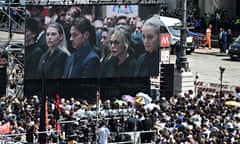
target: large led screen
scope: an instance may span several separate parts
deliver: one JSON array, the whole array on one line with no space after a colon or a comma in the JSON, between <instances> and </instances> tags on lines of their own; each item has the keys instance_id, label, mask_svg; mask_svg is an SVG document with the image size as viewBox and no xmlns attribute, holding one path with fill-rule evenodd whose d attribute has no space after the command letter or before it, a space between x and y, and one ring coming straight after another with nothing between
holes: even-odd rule
<instances>
[{"instance_id":1,"label":"large led screen","mask_svg":"<svg viewBox=\"0 0 240 144\"><path fill-rule=\"evenodd\" d=\"M25 39L25 79L63 79L86 78L105 78L140 77L159 76L159 32L158 21L151 18L147 18L157 13L156 6L150 5L76 5L58 6L56 5L48 6L26 5L26 12ZM147 14L146 10L151 10Z\"/></svg>"},{"instance_id":2,"label":"large led screen","mask_svg":"<svg viewBox=\"0 0 240 144\"><path fill-rule=\"evenodd\" d=\"M151 18L153 15L158 13L158 7L155 5L50 5L26 5L25 36L25 49L24 92L26 96L41 95L45 92L48 97L55 98L56 93L63 97L68 98L73 97L79 99L86 99L95 104L97 98L96 94L100 92L102 100L116 98L121 99L122 95L130 95L135 96L138 92L142 92L150 94L150 77L159 75L159 28L156 19ZM44 87L42 83L46 83Z\"/></svg>"}]
</instances>

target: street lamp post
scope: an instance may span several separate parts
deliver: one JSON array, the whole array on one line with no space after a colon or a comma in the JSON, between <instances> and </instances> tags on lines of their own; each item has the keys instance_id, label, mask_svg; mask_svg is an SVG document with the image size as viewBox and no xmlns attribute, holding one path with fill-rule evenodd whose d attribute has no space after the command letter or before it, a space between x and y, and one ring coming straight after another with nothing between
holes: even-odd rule
<instances>
[{"instance_id":1,"label":"street lamp post","mask_svg":"<svg viewBox=\"0 0 240 144\"><path fill-rule=\"evenodd\" d=\"M174 78L174 95L182 95L189 90L194 90L194 78L193 74L189 69L189 64L187 60L186 53L186 48L187 30L188 29L187 26L187 0L182 0L182 25L181 29L180 48L180 53L179 60L176 60L176 66L177 70L175 71Z\"/></svg>"},{"instance_id":2,"label":"street lamp post","mask_svg":"<svg viewBox=\"0 0 240 144\"><path fill-rule=\"evenodd\" d=\"M223 94L223 90L222 86L223 80L223 74L225 70L225 68L220 66L219 68L220 72L220 98Z\"/></svg>"},{"instance_id":3,"label":"street lamp post","mask_svg":"<svg viewBox=\"0 0 240 144\"><path fill-rule=\"evenodd\" d=\"M225 68L220 66L219 68L220 72L220 90L219 103L220 111L221 119L225 118L224 117L222 114L223 108L222 107L223 105L221 99L223 95L223 89L222 85L223 81L223 74L225 70ZM221 129L223 126L224 125L221 125Z\"/></svg>"},{"instance_id":4,"label":"street lamp post","mask_svg":"<svg viewBox=\"0 0 240 144\"><path fill-rule=\"evenodd\" d=\"M187 0L182 0L182 12L183 10L182 17L182 21L181 36L180 42L181 44L180 52L179 65L178 69L185 69L183 70L187 71L189 70L189 66L186 55L186 46L187 30L187 21L186 23L187 15Z\"/></svg>"}]
</instances>

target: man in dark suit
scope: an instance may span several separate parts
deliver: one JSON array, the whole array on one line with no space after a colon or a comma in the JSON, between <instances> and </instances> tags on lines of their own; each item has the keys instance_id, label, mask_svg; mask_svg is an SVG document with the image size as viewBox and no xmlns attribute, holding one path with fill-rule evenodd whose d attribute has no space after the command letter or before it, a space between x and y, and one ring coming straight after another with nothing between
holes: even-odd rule
<instances>
[{"instance_id":1,"label":"man in dark suit","mask_svg":"<svg viewBox=\"0 0 240 144\"><path fill-rule=\"evenodd\" d=\"M225 53L226 53L227 47L227 33L223 28L222 41L222 52Z\"/></svg>"},{"instance_id":2,"label":"man in dark suit","mask_svg":"<svg viewBox=\"0 0 240 144\"><path fill-rule=\"evenodd\" d=\"M100 76L100 69L101 71L100 64L100 59L99 57L94 50L93 47L96 43L95 28L91 25L89 20L83 17L80 18L76 18L74 21L70 30L70 34L71 34L70 40L75 51L67 60L65 66L64 75L63 73L63 78L96 78Z\"/></svg>"},{"instance_id":3,"label":"man in dark suit","mask_svg":"<svg viewBox=\"0 0 240 144\"><path fill-rule=\"evenodd\" d=\"M35 78L35 77L37 70L38 63L43 53L42 49L39 47L38 46L35 41L36 36L38 33L37 21L31 18L27 18L26 20L25 27L25 69L24 67L25 75L25 79L31 79Z\"/></svg>"},{"instance_id":4,"label":"man in dark suit","mask_svg":"<svg viewBox=\"0 0 240 144\"><path fill-rule=\"evenodd\" d=\"M34 12L31 16L31 18L35 19L38 23L38 25L39 29L40 29L38 34L36 38L36 42L38 46L39 47L41 48L43 52L45 52L49 49L48 48L46 40L46 33L44 25L45 19L44 15L42 13L38 12Z\"/></svg>"}]
</instances>

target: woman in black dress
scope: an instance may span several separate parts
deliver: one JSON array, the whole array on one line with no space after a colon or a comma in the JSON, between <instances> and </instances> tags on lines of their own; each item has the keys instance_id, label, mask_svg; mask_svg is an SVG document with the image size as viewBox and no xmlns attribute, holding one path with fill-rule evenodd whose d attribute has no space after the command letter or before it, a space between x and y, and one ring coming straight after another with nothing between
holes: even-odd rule
<instances>
[{"instance_id":1,"label":"woman in black dress","mask_svg":"<svg viewBox=\"0 0 240 144\"><path fill-rule=\"evenodd\" d=\"M67 58L70 54L66 46L66 41L64 31L61 24L57 23L53 23L49 25L46 31L46 38L48 49L48 51L42 55L42 56L39 62L36 77L39 78L54 79L61 78L63 73L64 67L65 62Z\"/></svg>"},{"instance_id":2,"label":"woman in black dress","mask_svg":"<svg viewBox=\"0 0 240 144\"><path fill-rule=\"evenodd\" d=\"M131 52L130 42L131 40L131 34L128 26L118 25L120 26L116 26L112 32L110 34L110 43L111 53L112 57L108 64L105 68L105 75L102 77L131 77L133 76L136 62L132 53Z\"/></svg>"},{"instance_id":3,"label":"woman in black dress","mask_svg":"<svg viewBox=\"0 0 240 144\"><path fill-rule=\"evenodd\" d=\"M160 17L156 15L154 15L154 16L145 21L145 22L142 28L142 38L146 52L140 55L137 61L135 71L134 76L138 77L142 77L157 76L159 75L159 40L160 28L159 19Z\"/></svg>"}]
</instances>

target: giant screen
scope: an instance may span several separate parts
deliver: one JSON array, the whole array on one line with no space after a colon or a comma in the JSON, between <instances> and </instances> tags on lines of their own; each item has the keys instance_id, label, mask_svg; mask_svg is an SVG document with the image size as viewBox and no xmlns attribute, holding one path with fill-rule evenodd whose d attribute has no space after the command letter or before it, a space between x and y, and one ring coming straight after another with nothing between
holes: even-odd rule
<instances>
[{"instance_id":1,"label":"giant screen","mask_svg":"<svg viewBox=\"0 0 240 144\"><path fill-rule=\"evenodd\" d=\"M25 40L25 68L24 72L25 96L40 95L46 90L48 97L54 97L57 93L65 97L80 97L91 101L95 101L97 91L100 91L102 99L107 99L120 96L126 94L134 95L141 91L146 93L150 93L150 77L154 77L159 75L159 51L158 30L144 27L144 22L148 23L148 18L154 14L158 14L160 8L156 5L137 5L129 4L109 5L85 4L71 5L26 5ZM150 25L153 22L149 21ZM45 82L44 86L41 84Z\"/></svg>"}]
</instances>

